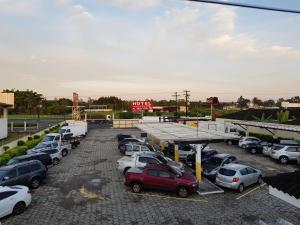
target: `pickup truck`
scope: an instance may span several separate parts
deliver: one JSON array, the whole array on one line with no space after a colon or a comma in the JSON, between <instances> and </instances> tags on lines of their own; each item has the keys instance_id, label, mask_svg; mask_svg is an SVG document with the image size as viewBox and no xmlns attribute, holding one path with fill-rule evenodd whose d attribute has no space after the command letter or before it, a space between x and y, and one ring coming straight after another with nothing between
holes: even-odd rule
<instances>
[{"instance_id":1,"label":"pickup truck","mask_svg":"<svg viewBox=\"0 0 300 225\"><path fill-rule=\"evenodd\" d=\"M142 168L146 166L148 164L165 164L170 166L176 170L183 172L184 171L184 167L182 163L180 162L176 162L159 154L159 153L150 152L148 153L143 153L135 154L134 156L130 157L127 156L123 157L116 162L116 166L118 170L125 174L128 169L133 168Z\"/></svg>"},{"instance_id":2,"label":"pickup truck","mask_svg":"<svg viewBox=\"0 0 300 225\"><path fill-rule=\"evenodd\" d=\"M165 164L149 164L143 168L133 168L128 170L125 175L125 185L131 187L132 192L136 193L140 193L144 189L149 188L154 189L165 190L177 193L180 197L185 198L191 193L197 192L198 188L198 183L194 175L186 172L182 173Z\"/></svg>"},{"instance_id":3,"label":"pickup truck","mask_svg":"<svg viewBox=\"0 0 300 225\"><path fill-rule=\"evenodd\" d=\"M70 134L62 135L58 133L50 133L45 136L45 138L41 141L44 142L57 142L61 145L66 145L70 144L72 149L76 148L80 143L80 138L78 137L72 137Z\"/></svg>"},{"instance_id":4,"label":"pickup truck","mask_svg":"<svg viewBox=\"0 0 300 225\"><path fill-rule=\"evenodd\" d=\"M67 154L68 155L69 150L71 149L71 145L67 143L63 143L54 141L44 141L46 142L41 142L33 148L26 151L27 154L31 154L43 152L48 150L57 149L61 154L64 158Z\"/></svg>"}]
</instances>

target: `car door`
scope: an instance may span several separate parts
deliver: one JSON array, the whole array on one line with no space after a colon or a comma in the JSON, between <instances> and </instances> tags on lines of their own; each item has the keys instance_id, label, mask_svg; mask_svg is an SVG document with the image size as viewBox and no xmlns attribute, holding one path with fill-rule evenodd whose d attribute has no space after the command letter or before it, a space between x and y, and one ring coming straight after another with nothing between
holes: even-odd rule
<instances>
[{"instance_id":1,"label":"car door","mask_svg":"<svg viewBox=\"0 0 300 225\"><path fill-rule=\"evenodd\" d=\"M287 155L290 160L297 160L298 156L299 156L299 152L298 147L292 146L289 147L285 150Z\"/></svg>"},{"instance_id":2,"label":"car door","mask_svg":"<svg viewBox=\"0 0 300 225\"><path fill-rule=\"evenodd\" d=\"M17 175L18 175L16 180L16 184L19 185L28 185L29 180L31 175L31 169L30 165L22 165L24 166L19 166L17 169Z\"/></svg>"},{"instance_id":3,"label":"car door","mask_svg":"<svg viewBox=\"0 0 300 225\"><path fill-rule=\"evenodd\" d=\"M16 185L17 173L16 169L14 168L12 168L3 178L2 182L1 180L1 185L4 186L11 186Z\"/></svg>"},{"instance_id":4,"label":"car door","mask_svg":"<svg viewBox=\"0 0 300 225\"><path fill-rule=\"evenodd\" d=\"M241 175L241 183L245 184L243 185L245 186L249 186L251 183L251 175L249 175L247 168L244 168L239 171Z\"/></svg>"},{"instance_id":5,"label":"car door","mask_svg":"<svg viewBox=\"0 0 300 225\"><path fill-rule=\"evenodd\" d=\"M11 214L12 211L15 204L16 200L14 197L14 195L18 192L14 191L3 191L5 192L0 192L0 218L2 218L4 216Z\"/></svg>"},{"instance_id":6,"label":"car door","mask_svg":"<svg viewBox=\"0 0 300 225\"><path fill-rule=\"evenodd\" d=\"M133 149L132 154L136 153L137 152L141 152L141 146L137 145L133 145Z\"/></svg>"},{"instance_id":7,"label":"car door","mask_svg":"<svg viewBox=\"0 0 300 225\"><path fill-rule=\"evenodd\" d=\"M143 167L141 168L145 167L148 162L148 157L139 156L138 158L137 156L136 167Z\"/></svg>"},{"instance_id":8,"label":"car door","mask_svg":"<svg viewBox=\"0 0 300 225\"><path fill-rule=\"evenodd\" d=\"M166 171L159 170L158 173L159 181L160 179L159 185L160 185L159 187L160 189L169 190L176 186L175 176Z\"/></svg>"},{"instance_id":9,"label":"car door","mask_svg":"<svg viewBox=\"0 0 300 225\"><path fill-rule=\"evenodd\" d=\"M125 147L125 155L132 155L133 153L133 146L129 144L126 144Z\"/></svg>"},{"instance_id":10,"label":"car door","mask_svg":"<svg viewBox=\"0 0 300 225\"><path fill-rule=\"evenodd\" d=\"M249 176L249 185L251 185L257 183L258 179L258 175L259 177L257 170L254 169L250 167L247 167L247 169Z\"/></svg>"},{"instance_id":11,"label":"car door","mask_svg":"<svg viewBox=\"0 0 300 225\"><path fill-rule=\"evenodd\" d=\"M149 188L159 188L160 186L160 180L158 176L158 170L154 169L148 169L146 173L146 179L144 179L144 187Z\"/></svg>"}]
</instances>

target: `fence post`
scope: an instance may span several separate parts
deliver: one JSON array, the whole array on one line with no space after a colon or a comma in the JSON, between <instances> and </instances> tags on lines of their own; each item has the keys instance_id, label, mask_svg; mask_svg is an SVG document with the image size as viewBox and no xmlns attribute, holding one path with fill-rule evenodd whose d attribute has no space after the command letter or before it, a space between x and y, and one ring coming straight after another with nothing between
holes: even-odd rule
<instances>
[{"instance_id":1,"label":"fence post","mask_svg":"<svg viewBox=\"0 0 300 225\"><path fill-rule=\"evenodd\" d=\"M27 123L25 119L24 124L24 132L28 131L27 130Z\"/></svg>"}]
</instances>

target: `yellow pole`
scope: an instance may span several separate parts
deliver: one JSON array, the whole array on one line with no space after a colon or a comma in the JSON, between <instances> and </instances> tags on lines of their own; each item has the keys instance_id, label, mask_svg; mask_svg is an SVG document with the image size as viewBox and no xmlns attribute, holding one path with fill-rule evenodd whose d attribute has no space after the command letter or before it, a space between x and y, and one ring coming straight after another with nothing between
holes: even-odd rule
<instances>
[{"instance_id":1,"label":"yellow pole","mask_svg":"<svg viewBox=\"0 0 300 225\"><path fill-rule=\"evenodd\" d=\"M201 154L202 146L198 144L196 147L196 176L197 180L201 182L202 178L201 173L202 169L201 162Z\"/></svg>"},{"instance_id":2,"label":"yellow pole","mask_svg":"<svg viewBox=\"0 0 300 225\"><path fill-rule=\"evenodd\" d=\"M156 137L152 136L152 145L156 144L155 143L155 138Z\"/></svg>"},{"instance_id":3,"label":"yellow pole","mask_svg":"<svg viewBox=\"0 0 300 225\"><path fill-rule=\"evenodd\" d=\"M174 148L175 152L174 150L175 153L174 158L175 156L175 161L178 162L179 162L179 147L176 143L175 146L175 150Z\"/></svg>"},{"instance_id":4,"label":"yellow pole","mask_svg":"<svg viewBox=\"0 0 300 225\"><path fill-rule=\"evenodd\" d=\"M162 140L160 143L162 144L160 144L161 146L161 151L164 152L165 148L165 144Z\"/></svg>"}]
</instances>

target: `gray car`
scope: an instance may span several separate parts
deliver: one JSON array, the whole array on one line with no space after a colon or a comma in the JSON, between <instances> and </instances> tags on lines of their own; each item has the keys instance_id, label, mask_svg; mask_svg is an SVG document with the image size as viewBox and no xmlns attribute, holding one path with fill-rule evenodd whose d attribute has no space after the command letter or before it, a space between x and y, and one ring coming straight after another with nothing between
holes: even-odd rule
<instances>
[{"instance_id":1,"label":"gray car","mask_svg":"<svg viewBox=\"0 0 300 225\"><path fill-rule=\"evenodd\" d=\"M263 183L261 171L245 165L232 163L222 167L218 172L216 178L216 184L220 186L232 189L237 190L242 193L246 187L256 183L262 184Z\"/></svg>"}]
</instances>

